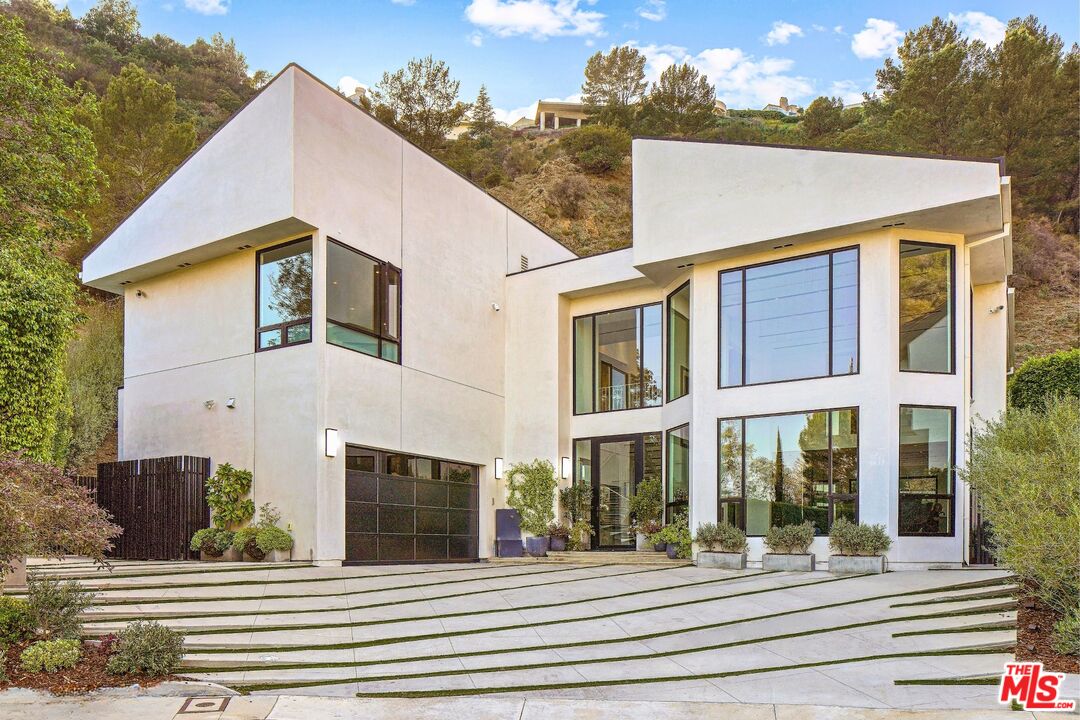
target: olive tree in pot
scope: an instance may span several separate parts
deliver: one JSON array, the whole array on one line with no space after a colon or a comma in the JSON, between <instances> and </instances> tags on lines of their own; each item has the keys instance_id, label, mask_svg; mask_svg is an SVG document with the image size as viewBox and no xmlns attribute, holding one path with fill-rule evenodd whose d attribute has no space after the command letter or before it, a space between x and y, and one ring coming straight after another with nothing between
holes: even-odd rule
<instances>
[{"instance_id":1,"label":"olive tree in pot","mask_svg":"<svg viewBox=\"0 0 1080 720\"><path fill-rule=\"evenodd\" d=\"M815 556L808 552L814 538L814 525L808 521L799 525L786 525L782 527L772 526L765 537L764 542L770 552L762 555L762 566L764 570L793 571L813 571L815 567Z\"/></svg>"},{"instance_id":2,"label":"olive tree in pot","mask_svg":"<svg viewBox=\"0 0 1080 720\"><path fill-rule=\"evenodd\" d=\"M630 499L629 507L630 515L636 535L636 549L641 552L650 549L647 529L659 523L663 510L661 481L658 477L649 476L638 485L634 495Z\"/></svg>"},{"instance_id":3,"label":"olive tree in pot","mask_svg":"<svg viewBox=\"0 0 1080 720\"><path fill-rule=\"evenodd\" d=\"M593 529L591 524L592 494L591 484L581 483L576 483L559 491L559 498L563 514L569 527L568 550L587 550L590 546Z\"/></svg>"},{"instance_id":4,"label":"olive tree in pot","mask_svg":"<svg viewBox=\"0 0 1080 720\"><path fill-rule=\"evenodd\" d=\"M833 553L829 558L829 572L834 573L884 573L886 566L885 553L890 549L892 541L883 525L868 525L853 523L841 517L834 522L829 535L829 545Z\"/></svg>"},{"instance_id":5,"label":"olive tree in pot","mask_svg":"<svg viewBox=\"0 0 1080 720\"><path fill-rule=\"evenodd\" d=\"M507 493L507 505L519 512L521 529L530 535L526 539L526 550L532 557L544 557L548 549L548 527L554 519L555 513L553 507L557 485L554 465L548 460L536 459L527 463L516 463L512 465L506 477Z\"/></svg>"},{"instance_id":6,"label":"olive tree in pot","mask_svg":"<svg viewBox=\"0 0 1080 720\"><path fill-rule=\"evenodd\" d=\"M745 533L740 529L729 524L704 523L698 527L695 536L695 542L699 548L696 558L696 565L702 567L745 570L746 565L747 541Z\"/></svg>"},{"instance_id":7,"label":"olive tree in pot","mask_svg":"<svg viewBox=\"0 0 1080 720\"><path fill-rule=\"evenodd\" d=\"M290 534L277 526L281 516L279 511L269 503L265 503L260 508L257 522L236 532L233 541L233 548L243 553L244 559L255 561L281 562L290 560L293 539Z\"/></svg>"}]
</instances>

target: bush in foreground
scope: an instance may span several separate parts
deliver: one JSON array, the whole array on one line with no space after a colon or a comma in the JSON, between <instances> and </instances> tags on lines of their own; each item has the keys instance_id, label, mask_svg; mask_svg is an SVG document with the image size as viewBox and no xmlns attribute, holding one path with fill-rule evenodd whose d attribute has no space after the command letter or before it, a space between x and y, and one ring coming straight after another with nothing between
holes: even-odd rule
<instances>
[{"instance_id":1,"label":"bush in foreground","mask_svg":"<svg viewBox=\"0 0 1080 720\"><path fill-rule=\"evenodd\" d=\"M29 576L27 582L27 601L30 614L36 633L45 640L60 639L78 639L81 634L81 614L92 605L95 594L84 589L77 580L68 580L64 582L51 578Z\"/></svg>"},{"instance_id":2,"label":"bush in foreground","mask_svg":"<svg viewBox=\"0 0 1080 720\"><path fill-rule=\"evenodd\" d=\"M107 663L107 671L114 674L137 674L155 676L170 675L182 658L184 636L154 621L134 621L118 634L114 653Z\"/></svg>"},{"instance_id":3,"label":"bush in foreground","mask_svg":"<svg viewBox=\"0 0 1080 720\"><path fill-rule=\"evenodd\" d=\"M5 596L0 596L0 648L10 645L17 644L33 636L35 626L28 602L22 599Z\"/></svg>"},{"instance_id":4,"label":"bush in foreground","mask_svg":"<svg viewBox=\"0 0 1080 720\"><path fill-rule=\"evenodd\" d=\"M55 672L61 669L74 667L79 660L81 648L81 641L76 639L55 639L35 642L24 650L20 656L21 666L28 672Z\"/></svg>"},{"instance_id":5,"label":"bush in foreground","mask_svg":"<svg viewBox=\"0 0 1080 720\"><path fill-rule=\"evenodd\" d=\"M194 551L198 551L203 555L211 557L220 557L233 543L233 533L224 529L213 527L211 528L203 528L195 532L191 538L190 549Z\"/></svg>"},{"instance_id":6,"label":"bush in foreground","mask_svg":"<svg viewBox=\"0 0 1080 720\"><path fill-rule=\"evenodd\" d=\"M1080 348L1058 352L1042 357L1032 358L1026 361L1017 369L1009 383L1008 390L1010 405L1015 408L1040 409L1055 396L1080 396Z\"/></svg>"},{"instance_id":7,"label":"bush in foreground","mask_svg":"<svg viewBox=\"0 0 1080 720\"><path fill-rule=\"evenodd\" d=\"M830 549L838 555L853 556L877 556L884 555L892 545L892 541L883 525L870 525L853 523L845 518L839 518L833 523L829 536Z\"/></svg>"},{"instance_id":8,"label":"bush in foreground","mask_svg":"<svg viewBox=\"0 0 1080 720\"><path fill-rule=\"evenodd\" d=\"M764 543L771 552L781 554L807 554L814 538L814 525L810 522L797 525L786 525L782 527L772 526L765 536Z\"/></svg>"},{"instance_id":9,"label":"bush in foreground","mask_svg":"<svg viewBox=\"0 0 1080 720\"><path fill-rule=\"evenodd\" d=\"M747 551L747 541L745 533L741 529L726 523L717 524L709 522L699 526L695 535L695 541L703 551L717 551L728 553L743 553Z\"/></svg>"}]
</instances>

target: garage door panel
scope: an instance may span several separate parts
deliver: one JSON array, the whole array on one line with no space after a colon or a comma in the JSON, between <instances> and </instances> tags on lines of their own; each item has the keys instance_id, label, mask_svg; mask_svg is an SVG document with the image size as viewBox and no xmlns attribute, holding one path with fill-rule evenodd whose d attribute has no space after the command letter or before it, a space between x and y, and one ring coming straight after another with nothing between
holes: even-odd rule
<instances>
[{"instance_id":1,"label":"garage door panel","mask_svg":"<svg viewBox=\"0 0 1080 720\"><path fill-rule=\"evenodd\" d=\"M448 558L448 543L449 539L445 534L440 536L434 536L416 535L416 560L442 560Z\"/></svg>"},{"instance_id":2,"label":"garage door panel","mask_svg":"<svg viewBox=\"0 0 1080 720\"><path fill-rule=\"evenodd\" d=\"M416 481L416 505L428 507L445 508L448 504L448 488L447 483L441 482L432 482Z\"/></svg>"},{"instance_id":3,"label":"garage door panel","mask_svg":"<svg viewBox=\"0 0 1080 720\"><path fill-rule=\"evenodd\" d=\"M424 535L440 535L444 536L448 534L448 526L447 511L445 510L418 508L416 511L416 533Z\"/></svg>"},{"instance_id":4,"label":"garage door panel","mask_svg":"<svg viewBox=\"0 0 1080 720\"><path fill-rule=\"evenodd\" d=\"M415 533L414 512L413 507L404 507L380 505L378 509L378 533L383 534L411 534Z\"/></svg>"},{"instance_id":5,"label":"garage door panel","mask_svg":"<svg viewBox=\"0 0 1080 720\"><path fill-rule=\"evenodd\" d=\"M389 476L379 476L378 502L387 504L410 505L415 504L415 482L411 480Z\"/></svg>"},{"instance_id":6,"label":"garage door panel","mask_svg":"<svg viewBox=\"0 0 1080 720\"><path fill-rule=\"evenodd\" d=\"M378 505L374 503L346 502L346 526L347 532L374 533L378 532L377 517Z\"/></svg>"},{"instance_id":7,"label":"garage door panel","mask_svg":"<svg viewBox=\"0 0 1080 720\"><path fill-rule=\"evenodd\" d=\"M461 485L449 485L449 504L451 508L456 508L469 509L477 506L477 488L473 486Z\"/></svg>"},{"instance_id":8,"label":"garage door panel","mask_svg":"<svg viewBox=\"0 0 1080 720\"><path fill-rule=\"evenodd\" d=\"M377 502L378 480L377 476L370 474L351 471L347 471L346 476L346 501L369 502L373 503Z\"/></svg>"},{"instance_id":9,"label":"garage door panel","mask_svg":"<svg viewBox=\"0 0 1080 720\"><path fill-rule=\"evenodd\" d=\"M448 539L448 555L450 559L465 559L477 557L478 551L478 544L476 539L471 537L460 537L450 536Z\"/></svg>"},{"instance_id":10,"label":"garage door panel","mask_svg":"<svg viewBox=\"0 0 1080 720\"><path fill-rule=\"evenodd\" d=\"M374 534L366 534L346 532L346 557L350 560L368 562L373 562L378 560L378 537Z\"/></svg>"}]
</instances>

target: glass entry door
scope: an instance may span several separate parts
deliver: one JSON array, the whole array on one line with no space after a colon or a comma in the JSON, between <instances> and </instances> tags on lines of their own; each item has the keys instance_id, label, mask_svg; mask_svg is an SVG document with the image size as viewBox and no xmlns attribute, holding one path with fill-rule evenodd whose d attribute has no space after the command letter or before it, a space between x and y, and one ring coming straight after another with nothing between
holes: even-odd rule
<instances>
[{"instance_id":1,"label":"glass entry door","mask_svg":"<svg viewBox=\"0 0 1080 720\"><path fill-rule=\"evenodd\" d=\"M643 478L661 478L661 433L646 433L578 439L574 441L574 482L592 485L591 523L593 530L591 549L634 549L636 542L635 534L631 527L630 501Z\"/></svg>"}]
</instances>

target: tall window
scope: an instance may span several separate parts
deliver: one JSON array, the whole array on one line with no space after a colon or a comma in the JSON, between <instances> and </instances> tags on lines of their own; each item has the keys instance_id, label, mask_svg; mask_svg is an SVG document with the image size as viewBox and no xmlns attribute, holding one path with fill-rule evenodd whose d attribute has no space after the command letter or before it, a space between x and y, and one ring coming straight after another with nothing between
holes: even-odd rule
<instances>
[{"instance_id":1,"label":"tall window","mask_svg":"<svg viewBox=\"0 0 1080 720\"><path fill-rule=\"evenodd\" d=\"M955 435L955 410L949 407L900 406L899 488L899 535L953 536L954 498L955 491L953 473L955 461L954 439Z\"/></svg>"},{"instance_id":2,"label":"tall window","mask_svg":"<svg viewBox=\"0 0 1080 720\"><path fill-rule=\"evenodd\" d=\"M950 373L954 371L953 247L904 241L900 243L900 371Z\"/></svg>"},{"instance_id":3,"label":"tall window","mask_svg":"<svg viewBox=\"0 0 1080 720\"><path fill-rule=\"evenodd\" d=\"M336 345L396 363L400 363L400 342L401 272L395 267L330 239L327 246L327 342Z\"/></svg>"},{"instance_id":4,"label":"tall window","mask_svg":"<svg viewBox=\"0 0 1080 720\"><path fill-rule=\"evenodd\" d=\"M574 318L574 375L575 415L661 405L662 351L662 305L659 303Z\"/></svg>"},{"instance_id":5,"label":"tall window","mask_svg":"<svg viewBox=\"0 0 1080 720\"><path fill-rule=\"evenodd\" d=\"M720 272L720 386L724 387L858 373L858 247Z\"/></svg>"},{"instance_id":6,"label":"tall window","mask_svg":"<svg viewBox=\"0 0 1080 720\"><path fill-rule=\"evenodd\" d=\"M670 521L672 512L688 507L690 483L690 440L689 425L687 424L667 431L665 501L667 510L667 516Z\"/></svg>"},{"instance_id":7,"label":"tall window","mask_svg":"<svg viewBox=\"0 0 1080 720\"><path fill-rule=\"evenodd\" d=\"M823 535L837 518L857 519L858 493L858 409L850 408L782 415L721 419L718 424L718 520L743 528L750 536L762 536L772 527L812 521L816 534Z\"/></svg>"},{"instance_id":8,"label":"tall window","mask_svg":"<svg viewBox=\"0 0 1080 720\"><path fill-rule=\"evenodd\" d=\"M257 295L258 301L256 339L256 350L263 350L311 341L312 287L312 239L308 237L257 252Z\"/></svg>"},{"instance_id":9,"label":"tall window","mask_svg":"<svg viewBox=\"0 0 1080 720\"><path fill-rule=\"evenodd\" d=\"M667 357L667 400L674 400L689 393L690 376L690 286L688 282L668 296L667 303L668 328L667 333L668 346Z\"/></svg>"}]
</instances>

